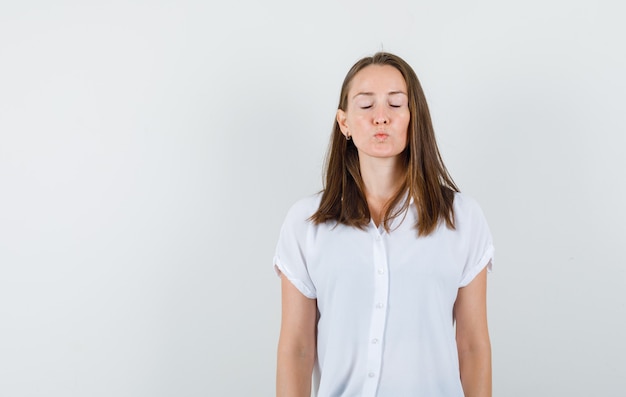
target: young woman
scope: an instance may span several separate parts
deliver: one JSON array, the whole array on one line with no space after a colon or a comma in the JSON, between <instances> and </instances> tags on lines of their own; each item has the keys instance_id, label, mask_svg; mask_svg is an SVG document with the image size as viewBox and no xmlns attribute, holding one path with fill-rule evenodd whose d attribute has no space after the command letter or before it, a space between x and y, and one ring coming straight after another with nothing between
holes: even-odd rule
<instances>
[{"instance_id":1,"label":"young woman","mask_svg":"<svg viewBox=\"0 0 626 397\"><path fill-rule=\"evenodd\" d=\"M491 355L486 313L486 272L490 270L493 253L492 237L480 208L472 199L460 193L444 166L437 146L425 97L415 72L403 59L388 53L378 53L358 61L347 74L343 84L328 156L325 186L321 193L299 201L288 212L279 237L274 264L282 280L282 321L278 347L277 396L291 397L310 396L312 390L320 397L356 396L403 397L491 397Z\"/></svg>"}]
</instances>

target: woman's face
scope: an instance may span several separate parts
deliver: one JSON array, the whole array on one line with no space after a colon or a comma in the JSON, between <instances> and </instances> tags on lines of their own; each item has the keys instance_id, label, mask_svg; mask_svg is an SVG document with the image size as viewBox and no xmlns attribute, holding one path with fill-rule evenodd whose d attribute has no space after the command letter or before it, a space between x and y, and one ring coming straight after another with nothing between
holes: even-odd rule
<instances>
[{"instance_id":1,"label":"woman's face","mask_svg":"<svg viewBox=\"0 0 626 397\"><path fill-rule=\"evenodd\" d=\"M407 133L410 117L406 83L401 73L394 67L387 65L371 65L364 68L355 75L350 85L346 110L339 109L337 113L337 120L343 134L351 137L358 150L360 160L367 158L394 158L405 150L407 143Z\"/></svg>"}]
</instances>

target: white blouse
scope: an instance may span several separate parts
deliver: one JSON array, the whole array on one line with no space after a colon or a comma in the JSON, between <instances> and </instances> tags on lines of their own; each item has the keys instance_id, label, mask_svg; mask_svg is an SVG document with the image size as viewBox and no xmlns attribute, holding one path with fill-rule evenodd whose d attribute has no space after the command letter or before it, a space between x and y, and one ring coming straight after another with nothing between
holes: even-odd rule
<instances>
[{"instance_id":1,"label":"white blouse","mask_svg":"<svg viewBox=\"0 0 626 397\"><path fill-rule=\"evenodd\" d=\"M274 259L276 270L286 276L304 296L317 300L319 315L317 335L317 355L313 385L318 397L405 397L462 397L453 315L453 308L459 288L468 285L486 265L490 272L494 249L488 225L478 204L467 196L457 193L454 200L456 230L448 229L443 222L430 236L418 238L416 228L417 210L412 204L406 214L395 219L389 233L371 222L366 230L328 222L317 226L307 220L318 209L321 194L300 200L289 210L281 230Z\"/></svg>"}]
</instances>

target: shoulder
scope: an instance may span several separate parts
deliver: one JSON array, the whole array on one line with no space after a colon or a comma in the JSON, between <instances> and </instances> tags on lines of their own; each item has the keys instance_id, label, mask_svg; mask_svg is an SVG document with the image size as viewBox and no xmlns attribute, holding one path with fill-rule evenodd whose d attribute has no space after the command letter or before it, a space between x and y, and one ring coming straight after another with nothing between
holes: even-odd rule
<instances>
[{"instance_id":1,"label":"shoulder","mask_svg":"<svg viewBox=\"0 0 626 397\"><path fill-rule=\"evenodd\" d=\"M280 232L278 248L287 247L302 246L314 227L313 223L309 220L318 208L320 199L317 194L300 199L292 204L287 213L283 221Z\"/></svg>"},{"instance_id":2,"label":"shoulder","mask_svg":"<svg viewBox=\"0 0 626 397\"><path fill-rule=\"evenodd\" d=\"M285 220L286 223L306 223L311 216L316 212L319 207L320 202L321 198L321 193L316 193L316 194L305 197L298 200L292 204L287 213Z\"/></svg>"},{"instance_id":3,"label":"shoulder","mask_svg":"<svg viewBox=\"0 0 626 397\"><path fill-rule=\"evenodd\" d=\"M458 192L454 192L454 204L455 210L458 209L462 211L465 210L471 210L480 209L478 202L472 197L464 193Z\"/></svg>"},{"instance_id":4,"label":"shoulder","mask_svg":"<svg viewBox=\"0 0 626 397\"><path fill-rule=\"evenodd\" d=\"M476 222L481 222L484 218L483 212L478 202L472 197L464 193L456 192L454 197L454 201L453 205L455 218L456 223L461 225Z\"/></svg>"},{"instance_id":5,"label":"shoulder","mask_svg":"<svg viewBox=\"0 0 626 397\"><path fill-rule=\"evenodd\" d=\"M321 193L316 193L316 194L304 197L298 200L292 204L288 212L288 214L300 215L308 218L316 212L319 206L321 198Z\"/></svg>"}]
</instances>

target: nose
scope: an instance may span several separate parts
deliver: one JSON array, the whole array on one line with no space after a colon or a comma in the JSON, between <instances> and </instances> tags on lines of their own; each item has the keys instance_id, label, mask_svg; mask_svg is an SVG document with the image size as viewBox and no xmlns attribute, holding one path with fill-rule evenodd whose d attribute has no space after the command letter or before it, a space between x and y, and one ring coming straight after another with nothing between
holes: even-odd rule
<instances>
[{"instance_id":1,"label":"nose","mask_svg":"<svg viewBox=\"0 0 626 397\"><path fill-rule=\"evenodd\" d=\"M388 124L389 120L387 115L384 109L379 109L374 115L374 124L379 125L383 124Z\"/></svg>"}]
</instances>

